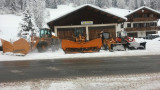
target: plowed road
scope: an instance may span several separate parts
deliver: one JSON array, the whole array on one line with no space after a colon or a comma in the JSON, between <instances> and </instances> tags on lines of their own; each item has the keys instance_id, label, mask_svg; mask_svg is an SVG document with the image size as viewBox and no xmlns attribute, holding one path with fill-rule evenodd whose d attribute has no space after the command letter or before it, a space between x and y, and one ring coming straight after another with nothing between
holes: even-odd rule
<instances>
[{"instance_id":1,"label":"plowed road","mask_svg":"<svg viewBox=\"0 0 160 90\"><path fill-rule=\"evenodd\" d=\"M134 74L151 73L160 72L160 56L158 55L154 56L140 56L134 57L136 56L124 57L114 57L98 58L94 58L74 59L70 59L50 60L42 60L22 61L12 61L0 62L0 83L3 82L22 81L26 80L41 79L58 78L56 79L65 78L72 78L81 77L100 76L115 75L130 74Z\"/></svg>"}]
</instances>

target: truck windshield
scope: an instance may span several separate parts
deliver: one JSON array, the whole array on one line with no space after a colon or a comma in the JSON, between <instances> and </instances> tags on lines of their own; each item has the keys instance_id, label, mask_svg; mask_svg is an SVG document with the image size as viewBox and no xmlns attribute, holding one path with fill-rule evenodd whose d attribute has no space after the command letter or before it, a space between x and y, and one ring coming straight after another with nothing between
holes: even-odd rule
<instances>
[{"instance_id":1,"label":"truck windshield","mask_svg":"<svg viewBox=\"0 0 160 90\"><path fill-rule=\"evenodd\" d=\"M104 40L105 39L109 39L109 33L103 33Z\"/></svg>"},{"instance_id":2,"label":"truck windshield","mask_svg":"<svg viewBox=\"0 0 160 90\"><path fill-rule=\"evenodd\" d=\"M45 29L41 29L40 32L40 37L45 37L46 35L50 36L52 34L48 31L50 30Z\"/></svg>"}]
</instances>

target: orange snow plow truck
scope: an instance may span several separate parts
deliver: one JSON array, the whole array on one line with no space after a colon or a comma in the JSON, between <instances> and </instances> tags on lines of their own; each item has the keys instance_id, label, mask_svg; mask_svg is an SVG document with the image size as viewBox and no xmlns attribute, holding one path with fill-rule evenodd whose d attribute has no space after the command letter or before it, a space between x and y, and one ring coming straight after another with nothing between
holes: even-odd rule
<instances>
[{"instance_id":1,"label":"orange snow plow truck","mask_svg":"<svg viewBox=\"0 0 160 90\"><path fill-rule=\"evenodd\" d=\"M100 38L95 39L90 41L86 41L86 37L82 34L78 34L78 36L73 36L74 39L75 37L75 41L67 40L62 40L62 49L63 49L65 53L88 53L95 52L99 52L102 46L102 39Z\"/></svg>"},{"instance_id":2,"label":"orange snow plow truck","mask_svg":"<svg viewBox=\"0 0 160 90\"><path fill-rule=\"evenodd\" d=\"M2 47L3 53L10 52L12 52L16 54L20 54L25 55L31 51L35 50L37 47L38 52L43 52L48 50L48 48L51 48L53 52L54 51L60 48L61 47L61 43L60 39L59 39L53 35L51 34L51 30L44 28L45 29L40 29L40 33L39 37L35 36L31 36L31 41L29 42L28 43L25 39L21 38L18 40L12 43L8 41L1 39L2 45Z\"/></svg>"}]
</instances>

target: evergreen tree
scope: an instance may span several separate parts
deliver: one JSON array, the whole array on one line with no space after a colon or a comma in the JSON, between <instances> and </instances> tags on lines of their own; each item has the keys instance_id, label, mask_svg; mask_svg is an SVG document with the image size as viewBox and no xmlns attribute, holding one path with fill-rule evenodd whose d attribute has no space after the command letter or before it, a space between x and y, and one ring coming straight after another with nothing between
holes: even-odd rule
<instances>
[{"instance_id":1,"label":"evergreen tree","mask_svg":"<svg viewBox=\"0 0 160 90\"><path fill-rule=\"evenodd\" d=\"M30 36L32 36L36 35L38 31L37 32L37 28L31 15L29 12L29 10L26 10L23 14L22 24L21 22L20 25L20 29L19 27L20 30L18 34L19 37L24 38L28 40L30 40Z\"/></svg>"}]
</instances>

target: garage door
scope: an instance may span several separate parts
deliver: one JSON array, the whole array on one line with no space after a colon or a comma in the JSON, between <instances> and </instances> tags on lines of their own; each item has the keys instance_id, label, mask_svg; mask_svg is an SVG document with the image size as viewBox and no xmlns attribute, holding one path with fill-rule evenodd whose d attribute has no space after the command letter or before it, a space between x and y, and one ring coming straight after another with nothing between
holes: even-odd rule
<instances>
[{"instance_id":1,"label":"garage door","mask_svg":"<svg viewBox=\"0 0 160 90\"><path fill-rule=\"evenodd\" d=\"M61 39L65 39L74 41L76 40L72 37L75 36L82 32L84 36L85 34L86 36L86 32L84 27L80 28L58 28L57 31L57 36Z\"/></svg>"},{"instance_id":2,"label":"garage door","mask_svg":"<svg viewBox=\"0 0 160 90\"><path fill-rule=\"evenodd\" d=\"M116 38L116 31L115 26L103 26L99 27L89 27L89 40L93 40L99 38L99 35L101 31L105 32L109 32L111 36L111 37Z\"/></svg>"}]
</instances>

